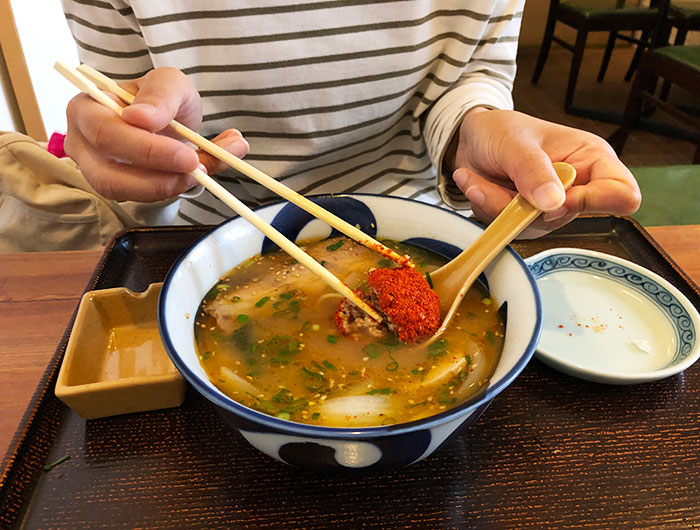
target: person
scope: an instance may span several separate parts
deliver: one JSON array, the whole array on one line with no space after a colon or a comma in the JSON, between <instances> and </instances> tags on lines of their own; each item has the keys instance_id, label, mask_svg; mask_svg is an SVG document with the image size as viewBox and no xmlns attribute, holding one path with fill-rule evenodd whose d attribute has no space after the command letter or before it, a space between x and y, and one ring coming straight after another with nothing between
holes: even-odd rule
<instances>
[{"instance_id":1,"label":"person","mask_svg":"<svg viewBox=\"0 0 700 530\"><path fill-rule=\"evenodd\" d=\"M165 201L184 193L174 223L217 224L233 214L210 193L187 193L196 183L187 173L200 165L250 207L276 199L271 192L167 133L166 124L174 118L303 194L363 192L402 196L450 207L485 222L492 220L517 192L545 213L529 227L527 235L534 238L562 226L581 213L594 212L629 215L640 206L640 191L633 177L604 140L592 134L513 111L511 91L516 70L517 42L525 0L421 1L358 0L313 2L265 1L163 3L144 0L63 1L64 12L79 49L80 60L119 81L137 97L120 118L85 95L78 95L68 104L65 149L97 192L110 199L149 202ZM567 161L578 170L575 185L565 193L550 162Z\"/></svg>"}]
</instances>

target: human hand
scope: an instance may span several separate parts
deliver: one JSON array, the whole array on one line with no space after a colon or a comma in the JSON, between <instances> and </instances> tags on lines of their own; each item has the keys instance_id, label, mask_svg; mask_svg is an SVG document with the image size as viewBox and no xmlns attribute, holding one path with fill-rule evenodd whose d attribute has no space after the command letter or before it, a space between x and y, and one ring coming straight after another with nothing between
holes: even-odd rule
<instances>
[{"instance_id":1,"label":"human hand","mask_svg":"<svg viewBox=\"0 0 700 530\"><path fill-rule=\"evenodd\" d=\"M591 133L538 119L515 111L504 111L475 108L465 116L452 147L446 156L446 162L457 169L453 175L454 181L470 201L476 218L487 223L494 219L518 192L544 213L525 230L520 237L539 237L568 223L581 213L605 213L628 216L637 210L641 201L640 190L634 178L605 140ZM567 162L575 167L577 174L574 184L566 194L552 166L553 161Z\"/></svg>"},{"instance_id":2,"label":"human hand","mask_svg":"<svg viewBox=\"0 0 700 530\"><path fill-rule=\"evenodd\" d=\"M210 175L224 169L225 164L206 153L199 151L170 135L166 125L173 119L196 131L201 124L202 110L200 97L190 80L181 71L171 68L157 68L139 79L121 84L124 88L135 95L134 102L123 109L123 119L84 93L72 99L67 108L68 127L64 145L65 153L75 161L94 190L108 199L152 202L177 196L196 185L197 181L187 174L202 164ZM236 129L228 129L214 139L215 143L238 157L243 157L248 151L248 144Z\"/></svg>"}]
</instances>

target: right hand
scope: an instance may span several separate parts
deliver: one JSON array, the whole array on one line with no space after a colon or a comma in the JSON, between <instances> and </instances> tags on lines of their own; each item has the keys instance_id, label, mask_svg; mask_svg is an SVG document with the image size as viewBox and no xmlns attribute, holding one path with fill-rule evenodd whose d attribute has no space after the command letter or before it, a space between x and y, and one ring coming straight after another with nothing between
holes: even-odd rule
<instances>
[{"instance_id":1,"label":"right hand","mask_svg":"<svg viewBox=\"0 0 700 530\"><path fill-rule=\"evenodd\" d=\"M193 130L198 130L202 119L202 109L200 97L191 81L180 71L172 68L157 68L137 80L121 83L124 88L136 96L134 102L124 109L122 118L87 95L82 93L70 101L67 110L68 127L64 147L66 154L73 159L96 192L109 199L124 201L152 202L172 198L196 185L197 181L187 174L202 164L209 175L223 170L227 165L204 152L197 151L182 141L174 138L166 127L173 118ZM248 151L248 144L236 129L227 129L213 140L218 145L238 157L244 157Z\"/></svg>"}]
</instances>

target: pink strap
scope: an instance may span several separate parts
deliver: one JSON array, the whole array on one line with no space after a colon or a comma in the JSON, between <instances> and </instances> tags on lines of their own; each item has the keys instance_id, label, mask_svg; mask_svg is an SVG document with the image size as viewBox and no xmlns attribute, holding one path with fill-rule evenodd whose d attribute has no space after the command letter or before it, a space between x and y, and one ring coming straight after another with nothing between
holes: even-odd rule
<instances>
[{"instance_id":1,"label":"pink strap","mask_svg":"<svg viewBox=\"0 0 700 530\"><path fill-rule=\"evenodd\" d=\"M57 132L54 132L51 136L48 143L48 152L54 155L59 158L62 158L66 156L64 149L64 143L65 135Z\"/></svg>"}]
</instances>

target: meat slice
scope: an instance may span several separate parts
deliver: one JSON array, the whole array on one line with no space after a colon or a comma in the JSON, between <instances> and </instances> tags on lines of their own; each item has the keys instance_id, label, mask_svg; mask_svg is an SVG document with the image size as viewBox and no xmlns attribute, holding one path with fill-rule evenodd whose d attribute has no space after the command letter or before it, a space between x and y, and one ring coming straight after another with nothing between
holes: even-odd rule
<instances>
[{"instance_id":1,"label":"meat slice","mask_svg":"<svg viewBox=\"0 0 700 530\"><path fill-rule=\"evenodd\" d=\"M335 317L335 324L340 333L344 335L352 335L364 331L375 337L383 337L386 333L388 328L385 317L382 322L378 322L372 318L346 298L342 298L339 302ZM378 298L374 292L367 293L361 290L355 290L356 294L371 307L380 313Z\"/></svg>"}]
</instances>

